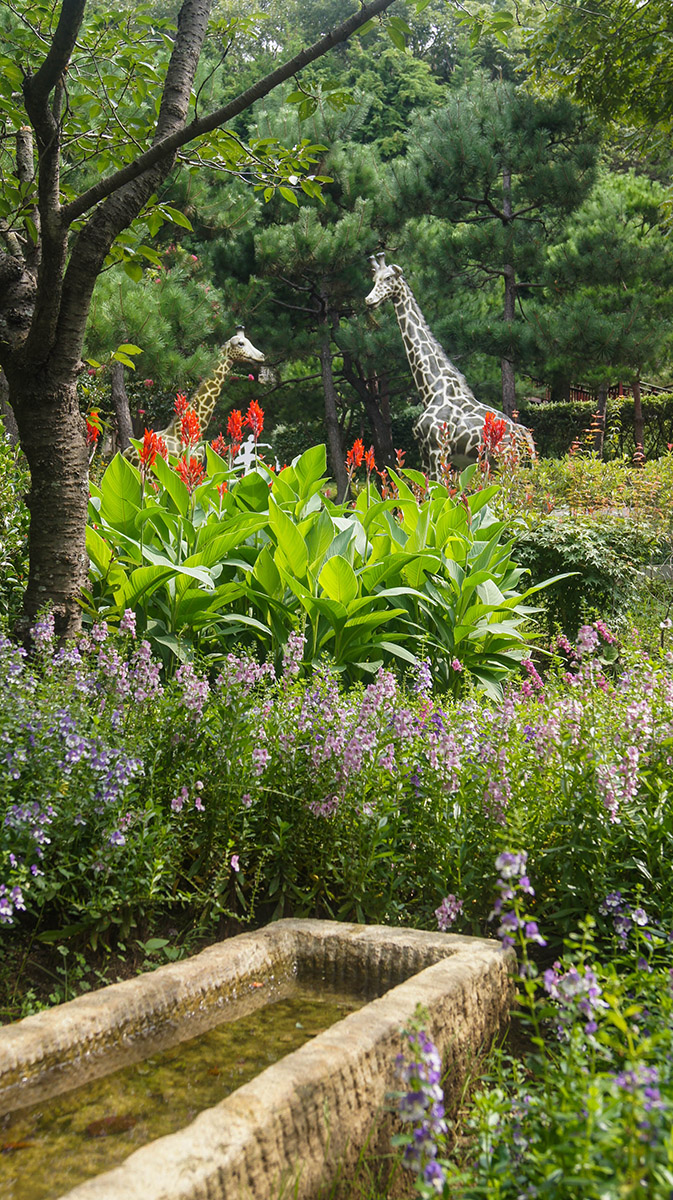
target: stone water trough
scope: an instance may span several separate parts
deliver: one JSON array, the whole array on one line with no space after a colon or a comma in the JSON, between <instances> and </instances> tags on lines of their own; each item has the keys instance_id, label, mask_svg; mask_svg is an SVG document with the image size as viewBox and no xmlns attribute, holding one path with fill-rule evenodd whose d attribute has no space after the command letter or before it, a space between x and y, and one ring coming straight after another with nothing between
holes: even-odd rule
<instances>
[{"instance_id":1,"label":"stone water trough","mask_svg":"<svg viewBox=\"0 0 673 1200\"><path fill-rule=\"evenodd\" d=\"M392 1128L385 1098L396 1087L395 1056L402 1048L400 1032L420 1003L427 1012L426 1029L443 1054L450 1092L457 1091L474 1058L507 1019L511 998L512 955L490 940L448 934L290 918L215 944L192 958L82 996L59 1007L0 1029L0 1116L42 1102L127 1064L140 1062L161 1047L180 1042L268 1003L291 980L347 989L369 1001L267 1069L178 1131L137 1149L118 1166L67 1191L67 1200L275 1200L281 1196L313 1200L338 1176L347 1178L363 1147L385 1154Z\"/></svg>"}]
</instances>

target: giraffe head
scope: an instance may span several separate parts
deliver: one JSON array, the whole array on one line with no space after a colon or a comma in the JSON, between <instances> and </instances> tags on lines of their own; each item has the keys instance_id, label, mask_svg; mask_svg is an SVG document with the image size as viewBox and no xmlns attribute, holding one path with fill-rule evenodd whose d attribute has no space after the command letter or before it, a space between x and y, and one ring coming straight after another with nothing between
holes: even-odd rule
<instances>
[{"instance_id":1,"label":"giraffe head","mask_svg":"<svg viewBox=\"0 0 673 1200\"><path fill-rule=\"evenodd\" d=\"M237 326L235 334L225 343L224 348L227 350L232 361L240 361L265 362L265 355L254 346L245 335L245 331L244 326Z\"/></svg>"},{"instance_id":2,"label":"giraffe head","mask_svg":"<svg viewBox=\"0 0 673 1200\"><path fill-rule=\"evenodd\" d=\"M384 301L393 297L403 279L402 268L395 264L385 265L385 253L381 252L375 256L370 256L370 262L375 286L365 298L365 303L371 307L376 307Z\"/></svg>"}]
</instances>

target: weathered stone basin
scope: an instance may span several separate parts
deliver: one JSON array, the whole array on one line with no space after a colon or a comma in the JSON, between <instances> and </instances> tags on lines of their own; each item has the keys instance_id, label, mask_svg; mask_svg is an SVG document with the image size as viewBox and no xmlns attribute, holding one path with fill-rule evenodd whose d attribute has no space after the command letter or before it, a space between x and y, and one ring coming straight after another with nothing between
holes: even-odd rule
<instances>
[{"instance_id":1,"label":"weathered stone basin","mask_svg":"<svg viewBox=\"0 0 673 1200\"><path fill-rule=\"evenodd\" d=\"M282 920L255 932L243 934L213 946L193 958L86 995L60 1007L0 1029L0 1115L44 1099L143 1058L160 1047L190 1038L222 1021L232 1020L266 1003L293 979L323 981L374 999L266 1070L176 1133L158 1139L135 1151L119 1166L70 1190L67 1200L263 1200L285 1194L309 1200L337 1174L346 1172L366 1142L384 1152L390 1131L384 1115L386 1094L395 1087L394 1060L400 1048L400 1030L421 1003L428 1012L427 1027L450 1070L450 1086L458 1089L471 1058L506 1019L511 997L510 974L512 958L493 941L447 934L306 920Z\"/></svg>"}]
</instances>

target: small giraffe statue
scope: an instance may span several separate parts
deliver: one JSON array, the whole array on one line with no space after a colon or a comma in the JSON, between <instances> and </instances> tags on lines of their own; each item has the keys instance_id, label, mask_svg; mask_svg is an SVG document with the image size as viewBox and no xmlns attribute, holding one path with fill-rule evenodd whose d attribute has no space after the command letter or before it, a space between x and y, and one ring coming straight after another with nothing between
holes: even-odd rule
<instances>
[{"instance_id":1,"label":"small giraffe statue","mask_svg":"<svg viewBox=\"0 0 673 1200\"><path fill-rule=\"evenodd\" d=\"M212 375L201 383L189 401L189 407L194 410L198 418L202 435L209 423L225 379L228 375L234 362L246 361L263 363L265 359L264 354L255 348L245 335L244 326L238 326L235 334L222 346L222 352ZM158 434L165 442L169 453L179 455L182 450L180 435L181 418L176 415L168 426ZM129 447L124 453L124 457L137 464L139 461L137 452L134 447Z\"/></svg>"},{"instance_id":2,"label":"small giraffe statue","mask_svg":"<svg viewBox=\"0 0 673 1200\"><path fill-rule=\"evenodd\" d=\"M491 412L506 422L508 431L522 447L526 456L536 457L532 435L526 428L508 418L501 412L477 401L463 376L453 365L431 331L399 266L395 264L386 265L384 252L370 258L375 286L364 300L368 306L375 307L392 298L412 374L424 408L412 429L419 446L424 469L431 478L438 479L442 461L448 461L459 467L476 460L487 412Z\"/></svg>"}]
</instances>

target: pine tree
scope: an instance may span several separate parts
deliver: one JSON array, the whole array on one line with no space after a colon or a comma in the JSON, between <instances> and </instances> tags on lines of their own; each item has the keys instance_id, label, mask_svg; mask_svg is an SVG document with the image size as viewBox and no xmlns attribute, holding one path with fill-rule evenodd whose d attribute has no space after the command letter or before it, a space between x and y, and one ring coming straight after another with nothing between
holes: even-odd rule
<instances>
[{"instance_id":1,"label":"pine tree","mask_svg":"<svg viewBox=\"0 0 673 1200\"><path fill-rule=\"evenodd\" d=\"M475 80L453 96L443 109L418 116L413 128L413 144L405 158L392 164L399 212L431 215L436 221L415 226L414 235L426 267L443 295L436 298L437 307L447 307L446 282L461 276L499 296L500 320L487 319L472 331L476 346L501 360L502 409L510 415L515 407L515 369L525 347L526 333L522 311L528 296L541 286L547 248L564 219L582 202L594 181L598 141L578 109L565 100L540 100L509 83ZM423 233L428 232L428 246L423 254Z\"/></svg>"}]
</instances>

